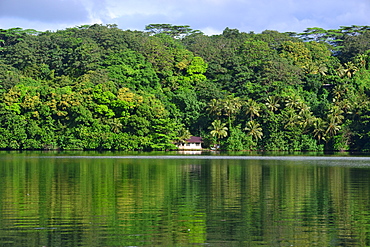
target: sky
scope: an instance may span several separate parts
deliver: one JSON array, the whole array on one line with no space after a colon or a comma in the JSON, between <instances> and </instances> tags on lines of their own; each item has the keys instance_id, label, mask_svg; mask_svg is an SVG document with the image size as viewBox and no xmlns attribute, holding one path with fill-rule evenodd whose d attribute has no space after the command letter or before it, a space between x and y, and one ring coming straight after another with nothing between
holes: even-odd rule
<instances>
[{"instance_id":1,"label":"sky","mask_svg":"<svg viewBox=\"0 0 370 247\"><path fill-rule=\"evenodd\" d=\"M281 32L301 32L311 27L318 27L326 29L336 29L341 26L362 25L370 25L370 0L0 0L0 29L7 29L17 27L42 31L50 30L54 31L89 24L117 24L121 30L144 30L146 25L151 24L166 23L176 25L189 25L192 29L199 30L208 35L219 34L227 27L244 32L252 32L259 33L265 30L275 30Z\"/></svg>"}]
</instances>

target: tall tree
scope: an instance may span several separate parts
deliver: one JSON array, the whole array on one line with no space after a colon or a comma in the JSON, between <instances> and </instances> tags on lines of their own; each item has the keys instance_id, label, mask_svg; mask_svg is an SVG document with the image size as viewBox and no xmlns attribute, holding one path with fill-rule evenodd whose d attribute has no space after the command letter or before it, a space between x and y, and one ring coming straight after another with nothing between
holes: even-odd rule
<instances>
[{"instance_id":1,"label":"tall tree","mask_svg":"<svg viewBox=\"0 0 370 247\"><path fill-rule=\"evenodd\" d=\"M248 99L246 103L245 101L245 106L246 110L245 111L247 115L249 115L251 121L256 116L260 116L260 112L261 108L259 104L254 100L252 99Z\"/></svg>"},{"instance_id":2,"label":"tall tree","mask_svg":"<svg viewBox=\"0 0 370 247\"><path fill-rule=\"evenodd\" d=\"M152 34L159 34L161 33L166 34L174 38L181 38L187 35L193 34L196 33L201 34L200 30L195 30L191 29L189 25L181 25L163 24L150 24L145 27L145 30Z\"/></svg>"},{"instance_id":3,"label":"tall tree","mask_svg":"<svg viewBox=\"0 0 370 247\"><path fill-rule=\"evenodd\" d=\"M245 130L249 131L248 132L248 135L250 135L257 141L259 140L257 139L262 139L263 133L259 123L253 120L249 121L248 120Z\"/></svg>"},{"instance_id":4,"label":"tall tree","mask_svg":"<svg viewBox=\"0 0 370 247\"><path fill-rule=\"evenodd\" d=\"M218 146L219 148L221 144L220 141L222 137L226 137L228 134L228 129L226 126L226 124L221 122L222 121L217 119L212 122L212 126L208 128L211 130L210 134L215 137L217 137L218 141Z\"/></svg>"}]
</instances>

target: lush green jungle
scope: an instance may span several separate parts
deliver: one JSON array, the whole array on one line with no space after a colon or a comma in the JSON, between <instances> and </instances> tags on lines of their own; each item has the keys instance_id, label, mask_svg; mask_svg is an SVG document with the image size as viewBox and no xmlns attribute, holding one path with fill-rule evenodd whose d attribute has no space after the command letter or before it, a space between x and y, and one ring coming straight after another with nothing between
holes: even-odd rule
<instances>
[{"instance_id":1,"label":"lush green jungle","mask_svg":"<svg viewBox=\"0 0 370 247\"><path fill-rule=\"evenodd\" d=\"M192 135L202 137L206 148L217 146L223 150L254 150L309 151L337 150L370 151L370 26L343 26L336 30L327 30L320 28L308 28L302 33L284 33L268 30L258 33L226 28L222 34L210 36L186 26L179 26L168 24L150 24L142 31L121 30L114 24L102 25L96 24L45 32L22 28L0 29L0 149L15 150L38 150L49 149L72 150L163 150L176 149L175 143L182 142Z\"/></svg>"}]
</instances>

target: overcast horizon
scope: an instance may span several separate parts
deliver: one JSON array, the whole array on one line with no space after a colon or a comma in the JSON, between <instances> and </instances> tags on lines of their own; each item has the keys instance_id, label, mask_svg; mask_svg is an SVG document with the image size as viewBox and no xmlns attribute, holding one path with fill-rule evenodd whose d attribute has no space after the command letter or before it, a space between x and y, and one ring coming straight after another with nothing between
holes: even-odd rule
<instances>
[{"instance_id":1,"label":"overcast horizon","mask_svg":"<svg viewBox=\"0 0 370 247\"><path fill-rule=\"evenodd\" d=\"M40 31L50 30L54 31L89 24L117 24L119 29L128 30L144 30L146 25L154 23L167 23L175 25L188 25L193 29L200 30L208 35L221 33L226 27L235 28L243 32L254 32L259 33L265 30L275 30L281 32L301 32L311 27L320 27L326 29L336 29L341 26L370 25L370 3L368 0L340 1L328 0L324 2L317 0L290 0L286 1L278 0L198 0L186 0L177 2L168 0L126 0L122 1L116 0L14 0L10 1L2 0L0 4L0 29L6 29L18 27L25 29L34 29Z\"/></svg>"}]
</instances>

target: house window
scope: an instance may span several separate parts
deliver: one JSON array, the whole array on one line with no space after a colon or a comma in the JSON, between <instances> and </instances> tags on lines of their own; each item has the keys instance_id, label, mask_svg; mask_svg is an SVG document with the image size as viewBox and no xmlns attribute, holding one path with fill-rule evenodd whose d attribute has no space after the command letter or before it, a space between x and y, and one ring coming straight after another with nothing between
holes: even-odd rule
<instances>
[{"instance_id":1,"label":"house window","mask_svg":"<svg viewBox=\"0 0 370 247\"><path fill-rule=\"evenodd\" d=\"M187 143L186 146L190 146L190 143Z\"/></svg>"},{"instance_id":2,"label":"house window","mask_svg":"<svg viewBox=\"0 0 370 247\"><path fill-rule=\"evenodd\" d=\"M200 143L196 143L196 146L200 146Z\"/></svg>"}]
</instances>

